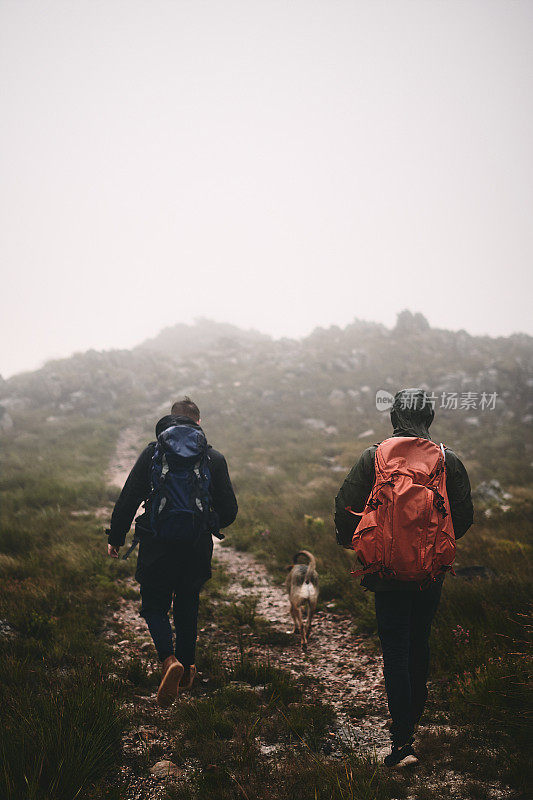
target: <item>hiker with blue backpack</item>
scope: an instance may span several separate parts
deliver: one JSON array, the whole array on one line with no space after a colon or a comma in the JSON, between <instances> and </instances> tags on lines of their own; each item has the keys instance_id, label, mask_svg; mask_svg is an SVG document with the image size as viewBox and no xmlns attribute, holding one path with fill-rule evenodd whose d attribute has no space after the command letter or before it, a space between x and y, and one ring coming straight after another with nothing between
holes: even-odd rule
<instances>
[{"instance_id":1,"label":"hiker with blue backpack","mask_svg":"<svg viewBox=\"0 0 533 800\"><path fill-rule=\"evenodd\" d=\"M111 557L118 557L139 506L144 502L144 512L135 519L134 543L126 555L139 543L139 551L135 576L140 585L141 599L141 615L146 621L162 666L162 677L157 696L158 705L165 708L171 705L180 691L191 689L196 672L195 656L199 594L204 583L211 577L212 537L225 538L220 531L235 520L238 509L225 458L208 444L200 424L200 412L195 403L186 397L172 405L171 414L160 419L156 426L157 441L149 443L133 466L114 508L108 533L108 552ZM172 605L175 630L175 644L168 614Z\"/></svg>"},{"instance_id":2,"label":"hiker with blue backpack","mask_svg":"<svg viewBox=\"0 0 533 800\"><path fill-rule=\"evenodd\" d=\"M335 525L338 544L355 551L359 567L353 574L362 577L361 586L374 592L377 624L383 655L385 685L391 719L392 750L384 759L388 767L415 761L414 736L427 701L427 680L429 668L429 640L432 622L438 606L446 573L451 570L455 555L455 541L465 534L474 521L469 479L465 467L453 451L432 441L428 431L434 417L434 410L426 392L419 389L407 389L396 393L391 410L393 436L365 450L346 478L335 500Z\"/></svg>"}]
</instances>

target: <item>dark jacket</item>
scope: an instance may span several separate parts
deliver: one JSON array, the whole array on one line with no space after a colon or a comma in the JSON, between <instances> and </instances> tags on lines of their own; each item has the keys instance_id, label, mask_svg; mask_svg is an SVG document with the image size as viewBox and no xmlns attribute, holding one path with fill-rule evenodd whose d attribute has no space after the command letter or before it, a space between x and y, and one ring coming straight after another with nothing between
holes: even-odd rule
<instances>
[{"instance_id":1,"label":"dark jacket","mask_svg":"<svg viewBox=\"0 0 533 800\"><path fill-rule=\"evenodd\" d=\"M200 585L211 577L212 535L204 535L196 547L185 549L152 539L149 535L141 538L137 563L136 578L139 583L157 586L188 583ZM111 545L122 546L140 505L145 501L145 511L138 520L149 520L151 487L151 466L156 442L151 442L140 454L127 479L113 510L108 540ZM211 478L210 495L212 507L218 515L220 529L232 524L237 515L238 508L224 455L209 446L208 455ZM177 416L166 416L159 421L156 427L156 436L172 425L180 423L200 427L189 418Z\"/></svg>"},{"instance_id":2,"label":"dark jacket","mask_svg":"<svg viewBox=\"0 0 533 800\"><path fill-rule=\"evenodd\" d=\"M346 507L363 510L370 493L375 479L375 456L377 445L372 445L364 451L346 478L335 500L335 520L337 543L348 548L361 517L346 511ZM464 466L458 457L452 450L445 448L446 477L446 486L456 540L460 539L467 531L473 523L473 508L469 478ZM362 577L361 585L373 591L396 589L411 589L417 587L417 583L381 578L374 574ZM395 430L393 436L409 436L414 434L408 431ZM429 435L422 438L431 439Z\"/></svg>"}]
</instances>

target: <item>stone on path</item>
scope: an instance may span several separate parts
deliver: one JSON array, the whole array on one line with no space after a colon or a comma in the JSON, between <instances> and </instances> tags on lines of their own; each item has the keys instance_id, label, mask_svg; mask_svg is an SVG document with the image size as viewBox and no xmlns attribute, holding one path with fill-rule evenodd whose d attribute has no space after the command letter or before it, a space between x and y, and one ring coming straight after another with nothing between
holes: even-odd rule
<instances>
[{"instance_id":1,"label":"stone on path","mask_svg":"<svg viewBox=\"0 0 533 800\"><path fill-rule=\"evenodd\" d=\"M156 777L161 778L172 776L177 777L181 775L182 771L176 764L168 760L162 760L153 765L150 770L150 773Z\"/></svg>"}]
</instances>

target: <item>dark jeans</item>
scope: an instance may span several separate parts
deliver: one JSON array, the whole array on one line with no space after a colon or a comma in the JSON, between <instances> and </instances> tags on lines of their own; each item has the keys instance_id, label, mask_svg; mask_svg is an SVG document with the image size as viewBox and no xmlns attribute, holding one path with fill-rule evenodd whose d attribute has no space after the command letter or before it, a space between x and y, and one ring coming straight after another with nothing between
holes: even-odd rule
<instances>
[{"instance_id":1,"label":"dark jeans","mask_svg":"<svg viewBox=\"0 0 533 800\"><path fill-rule=\"evenodd\" d=\"M389 709L392 719L391 733L393 744L401 745L409 740L423 712L427 697L427 680L429 668L429 639L432 622L440 600L443 583L437 582L426 590L396 590L375 592L376 615L383 656L385 682Z\"/></svg>"},{"instance_id":2,"label":"dark jeans","mask_svg":"<svg viewBox=\"0 0 533 800\"><path fill-rule=\"evenodd\" d=\"M185 668L195 663L195 653L197 633L197 623L199 599L199 589L190 587L177 589L147 585L141 585L141 615L146 621L160 660L162 661L173 653ZM176 635L174 648L172 631L168 615L171 605L173 606L173 615Z\"/></svg>"}]
</instances>

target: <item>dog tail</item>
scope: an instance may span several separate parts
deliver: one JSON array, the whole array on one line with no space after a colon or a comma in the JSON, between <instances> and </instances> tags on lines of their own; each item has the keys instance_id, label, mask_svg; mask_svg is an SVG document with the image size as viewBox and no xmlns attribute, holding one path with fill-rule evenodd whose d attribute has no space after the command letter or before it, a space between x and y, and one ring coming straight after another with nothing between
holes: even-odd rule
<instances>
[{"instance_id":1,"label":"dog tail","mask_svg":"<svg viewBox=\"0 0 533 800\"><path fill-rule=\"evenodd\" d=\"M316 560L312 553L306 550L301 550L293 556L293 564L296 564L299 556L303 555L307 557L309 561L306 574L304 579L304 583L307 582L311 573L316 570Z\"/></svg>"}]
</instances>

